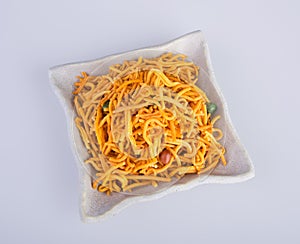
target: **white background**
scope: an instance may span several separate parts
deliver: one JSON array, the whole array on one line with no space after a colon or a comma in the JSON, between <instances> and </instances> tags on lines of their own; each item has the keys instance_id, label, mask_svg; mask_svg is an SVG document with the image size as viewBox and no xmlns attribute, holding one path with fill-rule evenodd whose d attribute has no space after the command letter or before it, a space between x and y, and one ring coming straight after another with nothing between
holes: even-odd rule
<instances>
[{"instance_id":1,"label":"white background","mask_svg":"<svg viewBox=\"0 0 300 244\"><path fill-rule=\"evenodd\" d=\"M1 148L0 191L0 243L246 243L300 243L300 214L299 105L300 6L299 1L156 1L89 1L63 0L41 1L28 0L24 1L0 0L0 65L1 113L0 128ZM211 185L201 186L189 191L170 195L162 199L132 206L107 221L96 224L84 224L80 222L78 199L78 174L69 145L64 114L57 99L50 89L48 78L48 68L55 65L98 58L110 54L162 43L197 29L203 30L210 48L212 61L217 80L227 100L233 122L255 165L256 177L248 182L230 185Z\"/></svg>"}]
</instances>

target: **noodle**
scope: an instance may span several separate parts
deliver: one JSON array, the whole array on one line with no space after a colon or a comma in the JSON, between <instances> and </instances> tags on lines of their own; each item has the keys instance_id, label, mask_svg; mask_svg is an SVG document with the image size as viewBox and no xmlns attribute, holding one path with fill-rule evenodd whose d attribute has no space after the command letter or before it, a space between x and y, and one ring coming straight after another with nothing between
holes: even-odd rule
<instances>
[{"instance_id":1,"label":"noodle","mask_svg":"<svg viewBox=\"0 0 300 244\"><path fill-rule=\"evenodd\" d=\"M201 174L211 171L220 161L226 166L225 150L219 142L223 136L222 129L213 127L220 116L213 117L207 111L206 104L210 102L205 93L198 87L194 85L198 79L198 67L191 62L185 61L186 55L167 53L156 58L146 59L140 57L137 61L133 60L111 66L107 75L99 76L90 76L82 71L82 77L78 77L79 82L75 82L74 99L74 104L77 115L74 122L89 153L89 157L84 161L96 171L91 187L109 195L113 192L129 192L142 186L155 187L181 177L186 174ZM160 156L165 149L170 161L163 162Z\"/></svg>"}]
</instances>

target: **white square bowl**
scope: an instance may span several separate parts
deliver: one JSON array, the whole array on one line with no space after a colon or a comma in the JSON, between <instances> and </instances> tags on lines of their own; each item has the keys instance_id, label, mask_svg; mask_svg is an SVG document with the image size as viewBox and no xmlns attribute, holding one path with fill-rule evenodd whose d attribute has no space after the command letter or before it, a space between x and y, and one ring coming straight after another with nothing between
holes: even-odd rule
<instances>
[{"instance_id":1,"label":"white square bowl","mask_svg":"<svg viewBox=\"0 0 300 244\"><path fill-rule=\"evenodd\" d=\"M209 80L201 84L201 88L206 92L210 100L219 102L218 111L222 116L221 126L226 130L226 139L225 143L226 153L226 157L228 164L225 168L221 163L215 169L205 180L195 175L184 178L166 190L148 195L136 196L121 194L115 194L108 196L91 188L91 178L89 174L83 167L78 157L75 157L80 175L81 195L80 199L81 203L81 217L84 222L93 222L102 220L117 213L131 204L139 202L157 199L173 192L187 190L201 184L218 183L233 183L245 181L254 177L254 167L244 147L241 143L229 117L227 106L222 94L216 82L211 63L207 44L201 31L195 31L165 44L136 50L128 52L105 57L100 59L89 61L62 65L51 68L49 71L50 82L53 90L59 99L64 109L66 115L68 126L68 130L74 155L76 155L75 143L82 143L75 140L81 140L78 132L73 131L73 111L74 111L72 90L74 82L77 81L75 77L83 71L91 74L97 68L101 67L101 74L107 73L110 65L117 63L121 63L126 60L136 59L140 56L147 58L152 58L160 55L166 52L183 53L198 66L208 74ZM74 138L73 132L77 133Z\"/></svg>"}]
</instances>

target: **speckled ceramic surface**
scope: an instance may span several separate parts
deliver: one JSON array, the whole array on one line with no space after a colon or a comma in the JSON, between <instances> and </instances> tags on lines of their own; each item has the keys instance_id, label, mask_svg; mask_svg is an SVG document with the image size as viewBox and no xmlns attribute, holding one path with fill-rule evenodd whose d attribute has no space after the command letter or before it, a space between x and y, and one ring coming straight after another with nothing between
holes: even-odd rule
<instances>
[{"instance_id":1,"label":"speckled ceramic surface","mask_svg":"<svg viewBox=\"0 0 300 244\"><path fill-rule=\"evenodd\" d=\"M50 82L53 90L59 99L65 111L72 148L80 173L80 182L81 186L80 199L81 216L83 221L88 222L93 222L102 220L117 213L128 206L143 201L154 200L173 192L187 190L200 184L219 183L234 183L244 181L254 177L254 168L250 159L244 147L241 143L230 119L225 101L221 92L216 82L210 60L208 48L203 35L202 31L197 31L185 35L179 38L162 45L141 49L114 55L90 61L62 65L51 68L49 72ZM224 141L227 152L226 157L228 164L225 168L221 164L204 180L196 175L186 176L168 189L148 195L137 196L121 194L112 194L112 196L107 196L92 189L90 176L87 170L83 168L77 153L87 154L82 143L78 132L73 125L73 107L72 98L73 84L76 80L76 76L82 71L92 74L96 70L101 72L97 75L107 73L110 65L123 62L125 60L136 59L140 56L148 58L156 57L165 52L182 53L186 55L208 75L204 77L200 77L197 83L207 94L210 99L218 104L219 112L223 119L220 121L218 126L222 128L226 136Z\"/></svg>"}]
</instances>

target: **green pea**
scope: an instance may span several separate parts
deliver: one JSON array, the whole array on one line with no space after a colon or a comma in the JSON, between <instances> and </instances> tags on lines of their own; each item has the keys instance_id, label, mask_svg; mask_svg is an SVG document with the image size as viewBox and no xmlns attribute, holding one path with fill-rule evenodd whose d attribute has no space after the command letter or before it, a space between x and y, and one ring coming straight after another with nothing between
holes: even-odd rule
<instances>
[{"instance_id":1,"label":"green pea","mask_svg":"<svg viewBox=\"0 0 300 244\"><path fill-rule=\"evenodd\" d=\"M213 114L217 109L217 105L211 102L207 103L206 104L207 112L211 114Z\"/></svg>"},{"instance_id":2,"label":"green pea","mask_svg":"<svg viewBox=\"0 0 300 244\"><path fill-rule=\"evenodd\" d=\"M110 100L107 100L103 105L102 109L103 108L104 109L109 107L109 104Z\"/></svg>"}]
</instances>

